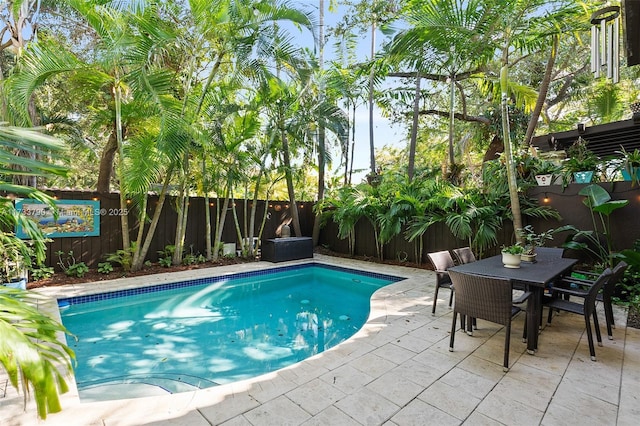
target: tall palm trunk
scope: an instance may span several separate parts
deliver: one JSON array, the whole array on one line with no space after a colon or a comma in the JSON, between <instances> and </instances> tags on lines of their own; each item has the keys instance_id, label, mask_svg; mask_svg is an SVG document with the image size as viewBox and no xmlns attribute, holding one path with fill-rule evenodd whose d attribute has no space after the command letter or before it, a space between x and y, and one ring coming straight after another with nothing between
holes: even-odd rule
<instances>
[{"instance_id":1,"label":"tall palm trunk","mask_svg":"<svg viewBox=\"0 0 640 426\"><path fill-rule=\"evenodd\" d=\"M118 77L116 76L113 89L114 93L116 134L118 150L118 175L120 191L119 197L120 203L120 211L124 212L128 211L127 204L127 199L124 164L124 140L122 118L122 90L121 83ZM129 232L129 225L128 214L121 214L121 222L122 242L124 251L131 247Z\"/></svg>"},{"instance_id":2,"label":"tall palm trunk","mask_svg":"<svg viewBox=\"0 0 640 426\"><path fill-rule=\"evenodd\" d=\"M508 67L507 54L505 50L500 75L500 83L502 95L502 121L504 145L504 151L506 158L507 175L508 181L510 199L514 230L523 228L521 212L518 192L515 165L513 157L510 134L508 108ZM520 233L516 233L516 241L520 243L524 242Z\"/></svg>"},{"instance_id":3,"label":"tall palm trunk","mask_svg":"<svg viewBox=\"0 0 640 426\"><path fill-rule=\"evenodd\" d=\"M374 140L374 114L373 110L374 104L374 88L375 70L373 66L372 67L369 78L369 131L370 153L370 173L372 176L376 174L375 149ZM376 27L375 16L371 28L371 59L373 60L375 53L375 35Z\"/></svg>"},{"instance_id":4,"label":"tall palm trunk","mask_svg":"<svg viewBox=\"0 0 640 426\"><path fill-rule=\"evenodd\" d=\"M420 88L421 78L418 70L416 73L416 85L414 103L413 113L413 117L410 141L408 165L408 169L407 171L408 177L408 181L411 182L413 178L415 166L415 158L417 143L417 137L419 116L420 94Z\"/></svg>"},{"instance_id":5,"label":"tall palm trunk","mask_svg":"<svg viewBox=\"0 0 640 426\"><path fill-rule=\"evenodd\" d=\"M326 131L324 123L321 119L318 134L318 188L317 199L319 203L324 199L325 181L325 164L326 148L325 143ZM320 15L319 36L319 68L321 73L323 72L324 62L324 0L319 0ZM314 219L314 224L312 232L312 239L314 247L318 244L320 232L321 212L317 212ZM319 99L321 103L324 99L324 86L321 79L321 84L319 90L320 92Z\"/></svg>"},{"instance_id":6,"label":"tall palm trunk","mask_svg":"<svg viewBox=\"0 0 640 426\"><path fill-rule=\"evenodd\" d=\"M546 99L551 80L553 68L556 60L559 41L559 36L555 34L552 38L552 44L550 54L546 65L545 72L542 82L541 82L535 106L530 118L524 140L524 146L529 146L536 127Z\"/></svg>"}]
</instances>

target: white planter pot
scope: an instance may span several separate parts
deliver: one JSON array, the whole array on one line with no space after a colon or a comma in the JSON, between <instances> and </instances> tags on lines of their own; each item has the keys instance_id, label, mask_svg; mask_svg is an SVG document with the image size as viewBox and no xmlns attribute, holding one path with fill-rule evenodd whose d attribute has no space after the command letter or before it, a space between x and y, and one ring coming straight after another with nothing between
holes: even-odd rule
<instances>
[{"instance_id":1,"label":"white planter pot","mask_svg":"<svg viewBox=\"0 0 640 426\"><path fill-rule=\"evenodd\" d=\"M227 257L235 257L236 253L236 244L234 243L224 243L223 246L223 256Z\"/></svg>"},{"instance_id":2,"label":"white planter pot","mask_svg":"<svg viewBox=\"0 0 640 426\"><path fill-rule=\"evenodd\" d=\"M514 268L512 269L520 268L521 260L521 255L519 254L513 254L502 252L502 259L504 267L509 268Z\"/></svg>"},{"instance_id":3,"label":"white planter pot","mask_svg":"<svg viewBox=\"0 0 640 426\"><path fill-rule=\"evenodd\" d=\"M550 186L553 180L553 175L551 174L544 174L542 175L536 175L535 177L538 185L541 186Z\"/></svg>"}]
</instances>

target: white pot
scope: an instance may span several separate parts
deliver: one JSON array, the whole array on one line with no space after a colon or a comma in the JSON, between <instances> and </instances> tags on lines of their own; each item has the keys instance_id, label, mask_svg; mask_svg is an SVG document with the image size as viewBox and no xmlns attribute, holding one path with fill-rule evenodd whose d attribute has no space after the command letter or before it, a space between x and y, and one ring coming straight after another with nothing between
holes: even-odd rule
<instances>
[{"instance_id":1,"label":"white pot","mask_svg":"<svg viewBox=\"0 0 640 426\"><path fill-rule=\"evenodd\" d=\"M519 254L512 254L504 252L502 252L502 260L505 268L520 268L521 260L521 255Z\"/></svg>"},{"instance_id":2,"label":"white pot","mask_svg":"<svg viewBox=\"0 0 640 426\"><path fill-rule=\"evenodd\" d=\"M234 243L224 243L223 246L223 256L227 257L227 256L231 257L235 257L236 253L236 244Z\"/></svg>"},{"instance_id":3,"label":"white pot","mask_svg":"<svg viewBox=\"0 0 640 426\"><path fill-rule=\"evenodd\" d=\"M521 257L521 261L526 262L536 262L536 255L535 253L533 254L522 254Z\"/></svg>"},{"instance_id":4,"label":"white pot","mask_svg":"<svg viewBox=\"0 0 640 426\"><path fill-rule=\"evenodd\" d=\"M537 182L539 186L550 186L553 180L553 175L551 174L544 174L542 175L536 175L535 177Z\"/></svg>"}]
</instances>

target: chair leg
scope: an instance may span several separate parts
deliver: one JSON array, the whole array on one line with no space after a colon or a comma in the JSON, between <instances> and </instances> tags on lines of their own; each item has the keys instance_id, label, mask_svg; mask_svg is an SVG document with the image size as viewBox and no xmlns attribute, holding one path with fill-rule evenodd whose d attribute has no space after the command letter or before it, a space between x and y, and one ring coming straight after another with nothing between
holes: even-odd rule
<instances>
[{"instance_id":1,"label":"chair leg","mask_svg":"<svg viewBox=\"0 0 640 426\"><path fill-rule=\"evenodd\" d=\"M525 316L524 325L522 337L522 342L525 343L527 342L527 333L528 319L526 315Z\"/></svg>"},{"instance_id":2,"label":"chair leg","mask_svg":"<svg viewBox=\"0 0 640 426\"><path fill-rule=\"evenodd\" d=\"M551 307L549 307L549 310L547 320L547 324L550 325L552 320L553 312L553 308Z\"/></svg>"},{"instance_id":3,"label":"chair leg","mask_svg":"<svg viewBox=\"0 0 640 426\"><path fill-rule=\"evenodd\" d=\"M450 342L449 351L453 352L456 327L457 315L458 315L454 310L452 322L452 326L450 338ZM461 315L461 319L465 317Z\"/></svg>"},{"instance_id":4,"label":"chair leg","mask_svg":"<svg viewBox=\"0 0 640 426\"><path fill-rule=\"evenodd\" d=\"M452 289L451 287L450 292L449 306L450 308L452 307L454 292L453 287Z\"/></svg>"},{"instance_id":5,"label":"chair leg","mask_svg":"<svg viewBox=\"0 0 640 426\"><path fill-rule=\"evenodd\" d=\"M504 352L504 356L503 371L506 372L509 370L509 355L510 339L511 321L509 321L506 326L505 329L506 334L505 339Z\"/></svg>"},{"instance_id":6,"label":"chair leg","mask_svg":"<svg viewBox=\"0 0 640 426\"><path fill-rule=\"evenodd\" d=\"M612 329L616 327L615 326L613 315L613 310L612 305L610 300L604 300L603 303L605 315L608 337L609 340L613 340Z\"/></svg>"},{"instance_id":7,"label":"chair leg","mask_svg":"<svg viewBox=\"0 0 640 426\"><path fill-rule=\"evenodd\" d=\"M598 346L602 346L602 340L599 325L599 323L595 309L594 308L593 314L594 326L597 338Z\"/></svg>"},{"instance_id":8,"label":"chair leg","mask_svg":"<svg viewBox=\"0 0 640 426\"><path fill-rule=\"evenodd\" d=\"M592 361L596 361L595 349L594 345L593 340L591 325L589 315L584 315L586 328L587 335L589 347L591 359Z\"/></svg>"},{"instance_id":9,"label":"chair leg","mask_svg":"<svg viewBox=\"0 0 640 426\"><path fill-rule=\"evenodd\" d=\"M434 298L433 303L432 311L432 315L435 315L437 301L439 289L439 285L436 283Z\"/></svg>"},{"instance_id":10,"label":"chair leg","mask_svg":"<svg viewBox=\"0 0 640 426\"><path fill-rule=\"evenodd\" d=\"M467 335L472 336L473 336L473 325L476 319L472 317L469 317L466 326L466 331Z\"/></svg>"}]
</instances>

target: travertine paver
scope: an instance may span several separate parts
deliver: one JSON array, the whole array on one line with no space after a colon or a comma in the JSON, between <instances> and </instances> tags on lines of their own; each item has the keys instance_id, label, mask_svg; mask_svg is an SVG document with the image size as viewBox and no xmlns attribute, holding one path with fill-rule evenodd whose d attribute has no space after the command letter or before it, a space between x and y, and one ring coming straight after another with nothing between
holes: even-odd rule
<instances>
[{"instance_id":1,"label":"travertine paver","mask_svg":"<svg viewBox=\"0 0 640 426\"><path fill-rule=\"evenodd\" d=\"M637 425L640 413L640 330L626 329L624 312L616 307L616 325L612 342L604 334L603 347L596 346L597 362L590 361L582 317L565 313L555 316L551 326L541 330L539 351L533 356L527 355L521 339L524 315L517 316L512 327L509 373L502 372L504 328L482 321L472 337L460 332L456 335L454 352L448 351L451 316L447 291L442 295L435 315L430 315L435 276L428 271L318 256L318 261L400 276L408 279L379 290L373 297L370 320L352 339L330 350L287 368L249 380L187 393L126 400L80 404L75 390L63 396L63 412L49 416L46 425L198 425L223 424L228 426L289 425L375 425L398 426L431 424L448 425L539 425ZM9 386L3 398L0 376L0 425L38 425L33 402L29 402L26 413L22 409L22 397ZM195 278L209 274L222 274L272 267L267 263L256 263L152 277L156 283ZM139 281L122 279L111 282L41 290L52 296L64 291L66 296L139 286ZM50 303L47 309L55 309L55 303Z\"/></svg>"}]
</instances>

